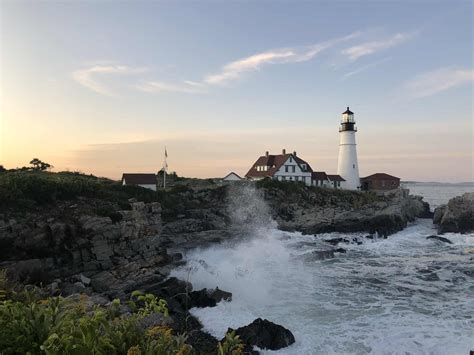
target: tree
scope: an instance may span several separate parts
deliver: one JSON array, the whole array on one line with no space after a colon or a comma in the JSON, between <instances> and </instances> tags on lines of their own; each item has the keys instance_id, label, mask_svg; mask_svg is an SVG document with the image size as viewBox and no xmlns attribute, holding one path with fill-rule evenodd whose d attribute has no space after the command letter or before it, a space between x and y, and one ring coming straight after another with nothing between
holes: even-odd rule
<instances>
[{"instance_id":1,"label":"tree","mask_svg":"<svg viewBox=\"0 0 474 355\"><path fill-rule=\"evenodd\" d=\"M7 171L6 170L3 165L0 165L0 173Z\"/></svg>"},{"instance_id":2,"label":"tree","mask_svg":"<svg viewBox=\"0 0 474 355\"><path fill-rule=\"evenodd\" d=\"M54 167L48 163L42 161L37 158L35 158L30 161L31 166L32 164L33 166L33 168L31 169L38 171L44 171Z\"/></svg>"}]
</instances>

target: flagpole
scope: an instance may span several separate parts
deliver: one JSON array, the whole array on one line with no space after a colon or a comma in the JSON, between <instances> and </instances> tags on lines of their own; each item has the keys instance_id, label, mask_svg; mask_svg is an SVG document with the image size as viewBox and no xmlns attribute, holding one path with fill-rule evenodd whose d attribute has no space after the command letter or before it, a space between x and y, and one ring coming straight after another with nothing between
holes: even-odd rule
<instances>
[{"instance_id":1,"label":"flagpole","mask_svg":"<svg viewBox=\"0 0 474 355\"><path fill-rule=\"evenodd\" d=\"M166 178L167 162L167 151L165 146L165 150L164 154L165 156L163 170L163 188L166 189Z\"/></svg>"}]
</instances>

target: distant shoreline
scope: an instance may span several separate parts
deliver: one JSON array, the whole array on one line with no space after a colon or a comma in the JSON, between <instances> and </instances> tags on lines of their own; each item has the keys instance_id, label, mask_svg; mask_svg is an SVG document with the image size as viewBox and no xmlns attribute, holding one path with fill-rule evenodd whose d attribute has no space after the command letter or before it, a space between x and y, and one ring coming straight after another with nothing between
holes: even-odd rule
<instances>
[{"instance_id":1,"label":"distant shoreline","mask_svg":"<svg viewBox=\"0 0 474 355\"><path fill-rule=\"evenodd\" d=\"M457 183L447 182L441 182L431 181L427 182L421 181L401 181L401 184L431 184L448 185L465 186L469 186L473 185L474 187L474 182L461 182Z\"/></svg>"}]
</instances>

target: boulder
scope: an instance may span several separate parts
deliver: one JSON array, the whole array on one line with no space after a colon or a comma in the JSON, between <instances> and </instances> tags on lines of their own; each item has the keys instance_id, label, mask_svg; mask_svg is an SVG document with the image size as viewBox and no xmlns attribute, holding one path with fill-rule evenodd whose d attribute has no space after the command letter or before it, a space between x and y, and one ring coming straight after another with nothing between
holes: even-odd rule
<instances>
[{"instance_id":1,"label":"boulder","mask_svg":"<svg viewBox=\"0 0 474 355\"><path fill-rule=\"evenodd\" d=\"M91 279L87 277L82 274L80 274L79 279L80 277L80 282L86 286L89 286L91 282Z\"/></svg>"},{"instance_id":2,"label":"boulder","mask_svg":"<svg viewBox=\"0 0 474 355\"><path fill-rule=\"evenodd\" d=\"M350 241L345 238L340 237L338 238L334 238L324 241L334 246L338 245L340 243L350 243L348 242Z\"/></svg>"},{"instance_id":3,"label":"boulder","mask_svg":"<svg viewBox=\"0 0 474 355\"><path fill-rule=\"evenodd\" d=\"M215 290L209 291L209 296L217 302L219 302L223 300L226 301L231 301L232 299L232 293L225 291L221 290L217 286Z\"/></svg>"},{"instance_id":4,"label":"boulder","mask_svg":"<svg viewBox=\"0 0 474 355\"><path fill-rule=\"evenodd\" d=\"M216 354L218 342L216 338L206 332L199 330L192 330L187 334L187 338L186 342L194 348L198 350L200 354Z\"/></svg>"},{"instance_id":5,"label":"boulder","mask_svg":"<svg viewBox=\"0 0 474 355\"><path fill-rule=\"evenodd\" d=\"M214 298L211 298L207 289L203 289L198 291L193 291L189 293L189 308L196 307L202 308L207 307L215 307L217 302Z\"/></svg>"},{"instance_id":6,"label":"boulder","mask_svg":"<svg viewBox=\"0 0 474 355\"><path fill-rule=\"evenodd\" d=\"M232 293L221 290L217 288L212 290L203 289L199 291L193 291L189 293L190 302L189 303L190 307L201 307L199 308L208 307L212 307L216 306L216 304L222 300L231 301L232 299Z\"/></svg>"},{"instance_id":7,"label":"boulder","mask_svg":"<svg viewBox=\"0 0 474 355\"><path fill-rule=\"evenodd\" d=\"M139 319L138 324L138 325L141 329L145 330L158 326L171 326L173 323L173 319L160 313L153 313L149 315Z\"/></svg>"},{"instance_id":8,"label":"boulder","mask_svg":"<svg viewBox=\"0 0 474 355\"><path fill-rule=\"evenodd\" d=\"M318 251L313 251L309 253L304 254L303 257L305 261L310 261L308 262L322 260L331 259L335 257L335 250L316 250Z\"/></svg>"},{"instance_id":9,"label":"boulder","mask_svg":"<svg viewBox=\"0 0 474 355\"><path fill-rule=\"evenodd\" d=\"M288 346L294 343L295 339L291 331L279 325L265 319L258 318L249 325L236 329L235 332L245 344L251 347L256 346L262 349L277 350ZM234 331L231 327L227 332Z\"/></svg>"},{"instance_id":10,"label":"boulder","mask_svg":"<svg viewBox=\"0 0 474 355\"><path fill-rule=\"evenodd\" d=\"M27 284L38 284L47 282L50 278L48 272L45 267L43 263L40 259L30 259L28 260L24 260L17 262L14 266L10 267L7 271L8 278L13 281L21 282Z\"/></svg>"},{"instance_id":11,"label":"boulder","mask_svg":"<svg viewBox=\"0 0 474 355\"><path fill-rule=\"evenodd\" d=\"M458 233L468 233L474 231L474 193L466 193L461 196L456 197L450 200L447 205L439 207L434 212L433 223L438 224L438 232L441 233L451 232Z\"/></svg>"},{"instance_id":12,"label":"boulder","mask_svg":"<svg viewBox=\"0 0 474 355\"><path fill-rule=\"evenodd\" d=\"M445 243L449 244L453 244L450 240L444 237L439 236L435 235L431 235L431 236L426 237L426 239L430 239L439 241Z\"/></svg>"}]
</instances>

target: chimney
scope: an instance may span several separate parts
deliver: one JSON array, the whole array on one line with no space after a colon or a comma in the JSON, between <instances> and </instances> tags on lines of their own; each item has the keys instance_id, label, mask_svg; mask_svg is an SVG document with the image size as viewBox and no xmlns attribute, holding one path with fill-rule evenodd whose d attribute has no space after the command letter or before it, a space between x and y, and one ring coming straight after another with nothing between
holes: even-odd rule
<instances>
[{"instance_id":1,"label":"chimney","mask_svg":"<svg viewBox=\"0 0 474 355\"><path fill-rule=\"evenodd\" d=\"M293 153L294 156L297 156L297 152L295 150Z\"/></svg>"},{"instance_id":2,"label":"chimney","mask_svg":"<svg viewBox=\"0 0 474 355\"><path fill-rule=\"evenodd\" d=\"M265 155L268 159L269 155L269 151L266 151L265 154Z\"/></svg>"},{"instance_id":3,"label":"chimney","mask_svg":"<svg viewBox=\"0 0 474 355\"><path fill-rule=\"evenodd\" d=\"M282 154L285 155L286 153L286 149L282 149Z\"/></svg>"}]
</instances>

